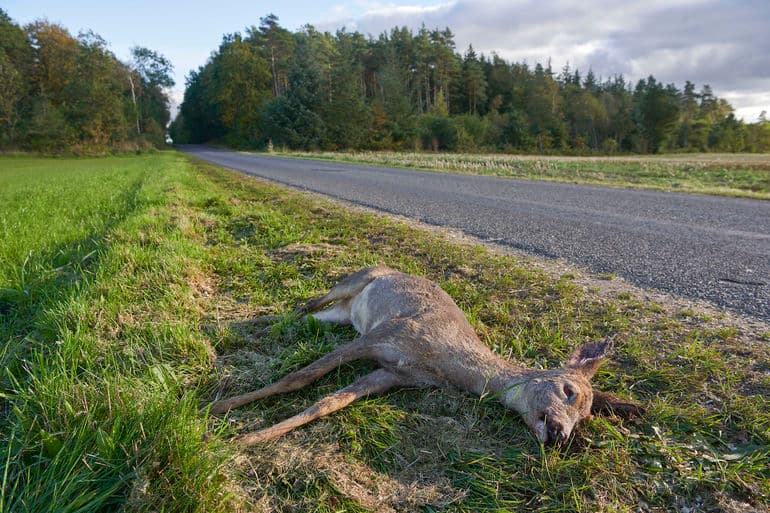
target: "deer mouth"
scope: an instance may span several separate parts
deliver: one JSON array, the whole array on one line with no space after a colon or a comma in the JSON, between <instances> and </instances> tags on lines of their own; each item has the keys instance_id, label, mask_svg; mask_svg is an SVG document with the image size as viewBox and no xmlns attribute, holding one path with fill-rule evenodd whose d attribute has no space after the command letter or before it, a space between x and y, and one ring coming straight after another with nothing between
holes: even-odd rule
<instances>
[{"instance_id":1,"label":"deer mouth","mask_svg":"<svg viewBox=\"0 0 770 513\"><path fill-rule=\"evenodd\" d=\"M550 420L545 423L546 444L553 444L562 443L566 441L568 437L568 433L564 429L563 424L557 421Z\"/></svg>"},{"instance_id":2,"label":"deer mouth","mask_svg":"<svg viewBox=\"0 0 770 513\"><path fill-rule=\"evenodd\" d=\"M566 441L569 436L569 431L565 429L563 424L559 421L549 417L545 414L540 416L534 429L536 437L540 442L549 445L561 444Z\"/></svg>"}]
</instances>

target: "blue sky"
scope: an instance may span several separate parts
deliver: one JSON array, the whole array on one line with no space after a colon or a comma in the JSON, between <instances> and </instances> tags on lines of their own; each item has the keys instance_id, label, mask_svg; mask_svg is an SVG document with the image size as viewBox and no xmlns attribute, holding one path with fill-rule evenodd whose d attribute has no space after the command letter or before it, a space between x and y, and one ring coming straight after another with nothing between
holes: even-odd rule
<instances>
[{"instance_id":1,"label":"blue sky","mask_svg":"<svg viewBox=\"0 0 770 513\"><path fill-rule=\"evenodd\" d=\"M556 70L568 62L586 72L590 66L599 77L622 73L633 81L653 73L659 80L683 86L685 80L711 84L716 94L729 100L740 117L753 122L762 110L770 111L770 10L770 0L525 0L330 0L270 2L258 1L223 1L135 0L131 3L87 0L0 0L0 5L17 22L25 24L41 17L62 24L75 35L82 29L92 29L108 41L117 57L126 60L133 45L145 46L161 52L175 64L177 85L173 96L180 99L187 73L203 64L225 34L244 30L269 13L277 14L283 26L293 31L308 22L330 32L342 27L376 35L396 25L439 27L449 26L455 32L458 51L462 52L470 42L480 53L496 52L510 61L544 62L550 57Z\"/></svg>"}]
</instances>

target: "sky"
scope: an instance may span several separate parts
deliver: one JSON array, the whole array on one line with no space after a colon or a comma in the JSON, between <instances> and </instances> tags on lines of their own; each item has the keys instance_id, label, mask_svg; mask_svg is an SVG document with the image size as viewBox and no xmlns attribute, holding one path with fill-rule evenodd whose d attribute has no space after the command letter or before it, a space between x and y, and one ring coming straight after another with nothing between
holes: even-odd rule
<instances>
[{"instance_id":1,"label":"sky","mask_svg":"<svg viewBox=\"0 0 770 513\"><path fill-rule=\"evenodd\" d=\"M634 82L651 74L664 83L674 82L680 89L688 79L699 87L708 82L717 96L727 99L746 122L755 122L762 111L770 111L770 0L571 0L409 0L405 1L327 0L268 2L257 0L214 1L144 0L117 2L87 0L0 0L0 6L17 22L23 25L41 17L63 25L74 34L89 28L111 43L111 49L121 60L129 60L129 49L138 44L158 51L174 62L176 83L171 98L181 101L186 74L204 64L225 33L242 32L271 12L279 17L281 25L293 31L308 23L320 30L334 31L342 27L375 36L395 26L439 28L449 27L454 33L458 52L463 53L470 43L478 53L489 55L493 52L509 60L546 63L548 58L557 72L567 63L585 74L590 67L598 77L608 77L620 73Z\"/></svg>"}]
</instances>

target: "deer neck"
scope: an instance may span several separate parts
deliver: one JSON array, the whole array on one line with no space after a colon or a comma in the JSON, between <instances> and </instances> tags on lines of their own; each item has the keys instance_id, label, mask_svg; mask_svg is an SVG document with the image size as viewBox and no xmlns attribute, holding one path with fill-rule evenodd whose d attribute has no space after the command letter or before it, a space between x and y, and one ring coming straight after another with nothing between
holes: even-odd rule
<instances>
[{"instance_id":1,"label":"deer neck","mask_svg":"<svg viewBox=\"0 0 770 513\"><path fill-rule=\"evenodd\" d=\"M526 393L526 384L538 374L537 370L529 369L517 366L504 360L500 359L489 377L488 386L488 391L493 394L508 408L516 411L520 413L525 413L528 409Z\"/></svg>"}]
</instances>

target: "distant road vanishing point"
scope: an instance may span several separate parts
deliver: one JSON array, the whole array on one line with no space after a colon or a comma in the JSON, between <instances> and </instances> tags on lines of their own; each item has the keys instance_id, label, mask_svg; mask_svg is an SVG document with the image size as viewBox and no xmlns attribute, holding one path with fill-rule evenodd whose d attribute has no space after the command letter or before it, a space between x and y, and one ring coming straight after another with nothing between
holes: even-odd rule
<instances>
[{"instance_id":1,"label":"distant road vanishing point","mask_svg":"<svg viewBox=\"0 0 770 513\"><path fill-rule=\"evenodd\" d=\"M471 235L515 248L539 256L562 258L598 273L614 273L641 287L657 289L692 299L709 301L719 306L770 322L770 201L739 199L710 196L449 174L245 154L201 146L185 145L180 150L205 161L283 184L316 192L435 225L457 228Z\"/></svg>"}]
</instances>

